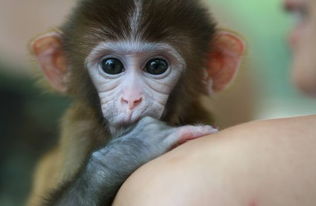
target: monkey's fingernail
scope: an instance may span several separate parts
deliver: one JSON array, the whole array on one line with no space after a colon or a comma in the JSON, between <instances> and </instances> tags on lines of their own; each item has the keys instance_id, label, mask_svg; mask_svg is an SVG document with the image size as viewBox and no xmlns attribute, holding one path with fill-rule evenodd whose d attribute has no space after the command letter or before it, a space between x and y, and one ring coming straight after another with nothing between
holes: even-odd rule
<instances>
[{"instance_id":1,"label":"monkey's fingernail","mask_svg":"<svg viewBox=\"0 0 316 206\"><path fill-rule=\"evenodd\" d=\"M210 133L215 133L219 132L219 130L210 126L207 126L207 131Z\"/></svg>"}]
</instances>

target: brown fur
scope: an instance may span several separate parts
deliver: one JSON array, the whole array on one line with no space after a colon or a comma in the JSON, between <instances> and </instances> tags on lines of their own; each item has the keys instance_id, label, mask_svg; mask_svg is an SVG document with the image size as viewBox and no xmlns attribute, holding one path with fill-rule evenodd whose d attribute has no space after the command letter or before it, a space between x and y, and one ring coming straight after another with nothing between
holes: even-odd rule
<instances>
[{"instance_id":1,"label":"brown fur","mask_svg":"<svg viewBox=\"0 0 316 206\"><path fill-rule=\"evenodd\" d=\"M82 0L67 21L61 28L64 51L69 68L68 94L73 97L74 103L63 119L61 131L61 138L58 146L40 162L35 178L35 184L28 206L35 206L40 205L40 197L62 182L74 176L82 166L92 150L105 144L110 135L106 123L102 116L98 96L95 88L84 65L84 61L88 54L99 42L107 40L113 41L134 38L129 35L131 31L128 20L135 9L134 0ZM208 13L197 0L144 0L142 2L144 12L139 21L140 26L137 35L142 41L157 42L166 42L176 48L184 58L187 65L186 71L181 77L176 87L170 96L162 119L172 125L179 125L199 123L211 123L210 115L202 106L199 100L206 92L202 80L206 55L211 49L209 44L214 36L216 30L215 25Z\"/></svg>"}]
</instances>

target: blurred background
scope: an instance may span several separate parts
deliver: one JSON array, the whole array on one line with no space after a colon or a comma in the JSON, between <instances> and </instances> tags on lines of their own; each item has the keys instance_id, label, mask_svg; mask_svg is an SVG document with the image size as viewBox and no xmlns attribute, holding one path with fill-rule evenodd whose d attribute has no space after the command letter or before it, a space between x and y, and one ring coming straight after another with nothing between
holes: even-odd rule
<instances>
[{"instance_id":1,"label":"blurred background","mask_svg":"<svg viewBox=\"0 0 316 206\"><path fill-rule=\"evenodd\" d=\"M31 186L32 173L35 165L40 156L57 142L58 130L58 123L63 112L69 103L67 99L51 93L45 92L36 85L36 81L39 71L27 48L29 41L37 35L61 24L76 0L23 0L0 0L0 118L0 206L7 206L23 205ZM247 41L248 49L244 63L235 83L225 92L213 97L214 102L210 105L219 119L219 124L222 128L239 123L256 119L276 118L307 114L316 113L316 100L305 97L292 86L290 80L290 55L286 37L291 25L292 19L282 12L281 0L250 1L246 0L206 0L222 28L230 28L238 32Z\"/></svg>"}]
</instances>

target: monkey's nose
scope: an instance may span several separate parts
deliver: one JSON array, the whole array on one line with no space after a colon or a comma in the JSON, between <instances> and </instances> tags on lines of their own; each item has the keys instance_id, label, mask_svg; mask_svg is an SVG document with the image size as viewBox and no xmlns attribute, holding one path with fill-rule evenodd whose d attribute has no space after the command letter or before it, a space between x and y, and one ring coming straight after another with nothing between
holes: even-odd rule
<instances>
[{"instance_id":1,"label":"monkey's nose","mask_svg":"<svg viewBox=\"0 0 316 206\"><path fill-rule=\"evenodd\" d=\"M124 105L128 105L128 107L131 111L132 110L136 107L141 103L143 99L142 97L136 98L126 98L122 97L121 100L122 104Z\"/></svg>"}]
</instances>

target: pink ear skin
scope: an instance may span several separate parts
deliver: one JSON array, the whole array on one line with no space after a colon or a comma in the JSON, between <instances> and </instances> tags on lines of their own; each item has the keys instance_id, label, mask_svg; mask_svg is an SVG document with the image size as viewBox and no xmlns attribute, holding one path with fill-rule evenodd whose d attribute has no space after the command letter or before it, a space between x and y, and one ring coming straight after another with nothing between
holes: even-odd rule
<instances>
[{"instance_id":1,"label":"pink ear skin","mask_svg":"<svg viewBox=\"0 0 316 206\"><path fill-rule=\"evenodd\" d=\"M243 55L245 51L245 44L239 37L232 33L228 32L219 32L215 38L215 40L212 46L213 50L210 52L207 67L207 77L208 81L212 87L210 93L213 91L218 92L226 88L229 83L233 80L238 70Z\"/></svg>"},{"instance_id":2,"label":"pink ear skin","mask_svg":"<svg viewBox=\"0 0 316 206\"><path fill-rule=\"evenodd\" d=\"M49 82L52 87L59 92L64 93L68 90L65 83L66 81L67 65L63 54L61 36L58 32L52 32L41 36L35 39L31 44L31 50L38 62L46 78Z\"/></svg>"}]
</instances>

